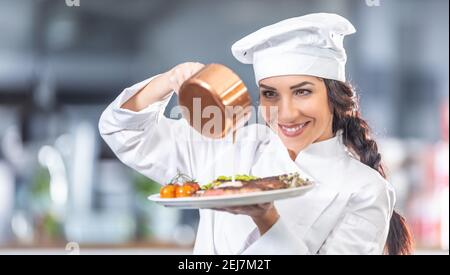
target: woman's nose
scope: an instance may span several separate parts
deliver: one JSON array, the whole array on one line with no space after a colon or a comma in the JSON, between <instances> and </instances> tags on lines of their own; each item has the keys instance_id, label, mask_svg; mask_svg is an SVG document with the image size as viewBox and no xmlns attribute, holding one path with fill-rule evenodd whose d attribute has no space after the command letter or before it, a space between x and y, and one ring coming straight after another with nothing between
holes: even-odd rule
<instances>
[{"instance_id":1,"label":"woman's nose","mask_svg":"<svg viewBox=\"0 0 450 275\"><path fill-rule=\"evenodd\" d=\"M282 99L281 103L278 107L278 118L279 122L286 123L292 122L296 120L299 115L298 109L295 106L291 99L287 98L283 99Z\"/></svg>"}]
</instances>

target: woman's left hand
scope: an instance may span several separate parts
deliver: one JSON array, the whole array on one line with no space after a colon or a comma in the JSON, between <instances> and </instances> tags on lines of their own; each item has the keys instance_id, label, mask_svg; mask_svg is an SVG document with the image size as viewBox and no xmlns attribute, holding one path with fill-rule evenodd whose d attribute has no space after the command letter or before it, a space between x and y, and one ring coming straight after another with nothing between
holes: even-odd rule
<instances>
[{"instance_id":1,"label":"woman's left hand","mask_svg":"<svg viewBox=\"0 0 450 275\"><path fill-rule=\"evenodd\" d=\"M239 206L222 208L218 208L214 209L214 210L227 212L233 214L247 215L251 217L257 226L261 235L267 232L279 219L279 215L273 203L266 203L262 204L243 206Z\"/></svg>"}]
</instances>

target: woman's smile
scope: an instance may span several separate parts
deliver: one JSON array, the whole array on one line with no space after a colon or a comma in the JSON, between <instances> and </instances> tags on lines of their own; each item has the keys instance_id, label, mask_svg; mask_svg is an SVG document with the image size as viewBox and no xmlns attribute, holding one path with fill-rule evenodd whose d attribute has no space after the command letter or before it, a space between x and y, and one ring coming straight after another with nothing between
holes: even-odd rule
<instances>
[{"instance_id":1,"label":"woman's smile","mask_svg":"<svg viewBox=\"0 0 450 275\"><path fill-rule=\"evenodd\" d=\"M279 122L278 126L279 130L287 137L296 137L301 135L309 124L310 122L311 121L306 121L308 122L293 124L280 124Z\"/></svg>"}]
</instances>

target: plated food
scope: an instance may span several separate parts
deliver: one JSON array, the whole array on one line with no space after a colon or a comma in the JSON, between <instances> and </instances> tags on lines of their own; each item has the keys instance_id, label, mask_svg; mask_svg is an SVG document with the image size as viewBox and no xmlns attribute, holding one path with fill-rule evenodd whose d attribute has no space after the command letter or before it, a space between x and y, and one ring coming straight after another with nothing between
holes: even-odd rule
<instances>
[{"instance_id":1,"label":"plated food","mask_svg":"<svg viewBox=\"0 0 450 275\"><path fill-rule=\"evenodd\" d=\"M217 196L240 194L277 190L305 186L310 184L309 179L304 179L297 173L291 173L282 175L262 178L250 175L236 175L234 179L229 176L220 176L213 181L200 187L199 183L193 179L183 174L179 174L170 181L167 185L162 187L160 191L160 198L200 197Z\"/></svg>"},{"instance_id":2,"label":"plated food","mask_svg":"<svg viewBox=\"0 0 450 275\"><path fill-rule=\"evenodd\" d=\"M250 205L264 203L301 196L305 194L315 186L314 180L302 177L297 173L275 176L262 178L250 175L236 175L234 181L231 177L221 176L211 182L200 187L198 182L186 176L178 177L162 188L160 194L151 195L148 199L158 204L168 207L172 207L184 209L212 209L224 207Z\"/></svg>"}]
</instances>

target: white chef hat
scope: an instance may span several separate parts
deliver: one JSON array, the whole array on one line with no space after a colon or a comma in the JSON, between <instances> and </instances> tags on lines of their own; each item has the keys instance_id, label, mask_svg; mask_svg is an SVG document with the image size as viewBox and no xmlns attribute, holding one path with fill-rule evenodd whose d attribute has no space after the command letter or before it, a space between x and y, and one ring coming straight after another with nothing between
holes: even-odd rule
<instances>
[{"instance_id":1,"label":"white chef hat","mask_svg":"<svg viewBox=\"0 0 450 275\"><path fill-rule=\"evenodd\" d=\"M322 13L316 13L287 19L260 29L235 42L232 46L232 52L236 59L245 64L253 64L257 86L261 79L273 76L300 74L345 81L345 66L347 58L343 43L344 36L357 32L354 27L346 18L336 14Z\"/></svg>"}]
</instances>

